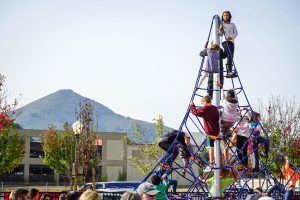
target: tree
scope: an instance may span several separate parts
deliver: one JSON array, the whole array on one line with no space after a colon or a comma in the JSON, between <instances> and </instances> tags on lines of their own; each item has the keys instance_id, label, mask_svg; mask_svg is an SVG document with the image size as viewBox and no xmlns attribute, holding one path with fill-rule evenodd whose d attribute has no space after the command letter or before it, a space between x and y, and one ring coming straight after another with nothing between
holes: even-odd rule
<instances>
[{"instance_id":1,"label":"tree","mask_svg":"<svg viewBox=\"0 0 300 200\"><path fill-rule=\"evenodd\" d=\"M95 169L100 162L101 158L96 150L95 140L96 138L96 133L95 128L93 124L93 114L94 108L92 105L91 101L89 99L85 99L82 103L79 104L79 110L76 111L77 119L82 125L81 133L80 135L78 147L79 155L79 160L80 164L78 165L82 167L83 175L83 182L86 183L87 178L89 171L93 171L93 179L95 179Z\"/></svg>"},{"instance_id":2,"label":"tree","mask_svg":"<svg viewBox=\"0 0 300 200\"><path fill-rule=\"evenodd\" d=\"M47 131L43 132L42 140L44 155L43 163L47 165L57 173L66 176L71 182L72 178L72 165L74 161L75 143L75 138L72 130L69 124L65 122L63 132L57 131L55 126L50 125Z\"/></svg>"},{"instance_id":3,"label":"tree","mask_svg":"<svg viewBox=\"0 0 300 200\"><path fill-rule=\"evenodd\" d=\"M16 114L15 110L19 102L15 99L13 103L9 104L7 101L7 94L5 86L5 81L6 77L0 74L0 148L0 175L13 170L21 163L25 149L25 143L23 138L19 136L16 130L16 125L14 122L14 118Z\"/></svg>"},{"instance_id":4,"label":"tree","mask_svg":"<svg viewBox=\"0 0 300 200\"><path fill-rule=\"evenodd\" d=\"M75 161L75 150L79 159L78 166L80 166L82 170L84 175L83 182L86 183L86 179L89 171L94 167L98 165L101 159L98 155L96 151L95 141L96 137L96 133L93 126L93 108L91 104L90 100L87 99L79 103L78 111L75 109L76 118L80 121L81 125L80 136L78 139L78 143L75 149L76 139L73 131L68 123L65 123L63 132L57 131L55 126L51 125L49 126L48 130L43 133L43 149L45 154L43 162L51 168L57 173L67 176L72 181L73 164Z\"/></svg>"},{"instance_id":5,"label":"tree","mask_svg":"<svg viewBox=\"0 0 300 200\"><path fill-rule=\"evenodd\" d=\"M143 174L148 174L152 169L158 161L164 155L164 151L158 146L159 139L160 139L162 135L168 132L165 128L162 115L158 115L158 117L153 120L155 124L156 131L156 135L152 143L150 143L142 129L137 124L137 126L134 132L130 134L130 137L124 137L124 140L126 140L128 144L137 144L141 157L136 156L132 156L127 159L134 164Z\"/></svg>"},{"instance_id":6,"label":"tree","mask_svg":"<svg viewBox=\"0 0 300 200\"><path fill-rule=\"evenodd\" d=\"M277 150L276 145L280 150L280 151L286 155L296 166L300 167L300 108L300 104L293 99L289 101L284 99L279 96L272 96L266 106L261 101L259 107L259 111L263 117L263 126L269 135L270 139L274 142L270 148L270 152L272 152L270 156L270 160L277 160L273 165L274 171L278 172L280 171L278 166L282 165L283 161L283 158L277 159L280 155Z\"/></svg>"}]
</instances>

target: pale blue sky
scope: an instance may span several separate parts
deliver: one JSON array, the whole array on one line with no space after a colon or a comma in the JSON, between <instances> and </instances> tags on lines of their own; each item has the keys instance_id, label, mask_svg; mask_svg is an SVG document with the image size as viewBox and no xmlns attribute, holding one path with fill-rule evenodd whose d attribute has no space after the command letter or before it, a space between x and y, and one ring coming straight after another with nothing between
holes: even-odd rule
<instances>
[{"instance_id":1,"label":"pale blue sky","mask_svg":"<svg viewBox=\"0 0 300 200\"><path fill-rule=\"evenodd\" d=\"M21 105L24 105L61 89L68 89L95 100L110 108L117 113L150 122L158 114L163 115L166 125L176 128L180 125L191 96L201 60L198 54L205 43L212 17L216 14L220 14L225 10L230 10L233 16L232 22L236 24L239 34L236 40L235 62L245 90L251 103L256 105L258 97L266 101L272 95L280 95L289 99L295 96L299 102L300 68L299 64L300 42L300 0L265 0L240 1L232 0L224 1L210 0L206 1L194 0L187 1L171 0L89 0L85 1L71 0L34 0L0 0L0 72L7 77L7 85L11 99L22 93Z\"/></svg>"}]
</instances>

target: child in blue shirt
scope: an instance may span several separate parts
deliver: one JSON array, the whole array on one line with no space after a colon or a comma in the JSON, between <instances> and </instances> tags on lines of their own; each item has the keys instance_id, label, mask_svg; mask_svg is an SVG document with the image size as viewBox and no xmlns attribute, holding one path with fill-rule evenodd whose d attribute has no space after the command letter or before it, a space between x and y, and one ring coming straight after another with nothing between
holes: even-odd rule
<instances>
[{"instance_id":1,"label":"child in blue shirt","mask_svg":"<svg viewBox=\"0 0 300 200\"><path fill-rule=\"evenodd\" d=\"M258 148L258 144L263 144L264 146L264 157L267 158L268 156L270 141L270 140L261 136L262 129L260 121L261 117L261 116L259 113L255 112L253 112L252 116L251 116L249 125L251 138L252 142L252 146L254 153L255 162L255 166L252 170L255 172L258 172L259 170L259 161Z\"/></svg>"}]
</instances>

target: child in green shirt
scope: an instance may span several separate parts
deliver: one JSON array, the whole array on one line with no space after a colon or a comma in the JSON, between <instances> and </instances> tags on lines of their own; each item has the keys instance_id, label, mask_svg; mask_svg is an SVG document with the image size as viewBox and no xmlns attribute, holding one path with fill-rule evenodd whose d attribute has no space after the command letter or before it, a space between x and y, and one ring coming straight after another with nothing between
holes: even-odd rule
<instances>
[{"instance_id":1,"label":"child in green shirt","mask_svg":"<svg viewBox=\"0 0 300 200\"><path fill-rule=\"evenodd\" d=\"M161 191L155 195L155 200L166 200L167 198L166 196L167 186L163 184L161 184L161 178L157 175L153 175L151 179L151 182L154 186L156 190Z\"/></svg>"}]
</instances>

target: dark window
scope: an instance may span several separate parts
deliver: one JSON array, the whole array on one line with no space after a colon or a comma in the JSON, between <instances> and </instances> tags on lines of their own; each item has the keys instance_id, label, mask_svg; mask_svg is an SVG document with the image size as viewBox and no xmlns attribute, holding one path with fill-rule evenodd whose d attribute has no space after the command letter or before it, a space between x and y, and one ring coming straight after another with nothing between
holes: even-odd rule
<instances>
[{"instance_id":1,"label":"dark window","mask_svg":"<svg viewBox=\"0 0 300 200\"><path fill-rule=\"evenodd\" d=\"M43 148L41 142L41 137L37 137L33 136L34 137L30 137L30 158L42 158L44 157Z\"/></svg>"},{"instance_id":2,"label":"dark window","mask_svg":"<svg viewBox=\"0 0 300 200\"><path fill-rule=\"evenodd\" d=\"M98 157L102 158L102 145L98 145L97 147L96 145L96 154Z\"/></svg>"},{"instance_id":3,"label":"dark window","mask_svg":"<svg viewBox=\"0 0 300 200\"><path fill-rule=\"evenodd\" d=\"M12 172L4 174L5 175L0 176L0 180L4 182L10 182L10 183L14 182L18 183L19 182L23 182L24 180L24 165L19 165L19 166L12 171Z\"/></svg>"},{"instance_id":4,"label":"dark window","mask_svg":"<svg viewBox=\"0 0 300 200\"><path fill-rule=\"evenodd\" d=\"M29 181L32 182L53 182L54 180L54 173L52 169L45 165L30 165L29 170Z\"/></svg>"}]
</instances>

